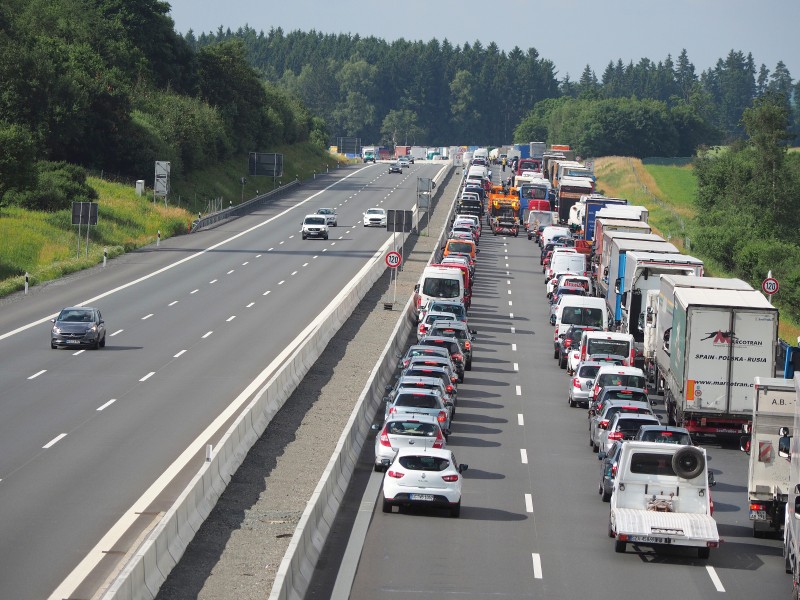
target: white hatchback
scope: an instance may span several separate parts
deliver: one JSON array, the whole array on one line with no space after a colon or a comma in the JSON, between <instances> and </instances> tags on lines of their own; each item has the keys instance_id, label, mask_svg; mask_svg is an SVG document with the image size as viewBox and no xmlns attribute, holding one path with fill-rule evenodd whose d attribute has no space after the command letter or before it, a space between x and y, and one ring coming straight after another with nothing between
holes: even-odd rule
<instances>
[{"instance_id":1,"label":"white hatchback","mask_svg":"<svg viewBox=\"0 0 800 600\"><path fill-rule=\"evenodd\" d=\"M387 468L383 483L383 512L388 513L392 511L392 506L419 506L440 507L449 509L451 517L458 518L460 514L462 493L462 473L469 467L465 464L459 465L452 451L445 449L432 449L424 450L409 448L400 448L392 461L384 460L383 465Z\"/></svg>"}]
</instances>

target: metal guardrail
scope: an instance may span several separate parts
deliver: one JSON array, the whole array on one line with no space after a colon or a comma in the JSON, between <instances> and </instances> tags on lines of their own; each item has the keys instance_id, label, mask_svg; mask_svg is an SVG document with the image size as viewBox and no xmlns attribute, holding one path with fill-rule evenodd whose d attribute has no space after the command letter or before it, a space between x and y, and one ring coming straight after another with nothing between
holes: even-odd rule
<instances>
[{"instance_id":1,"label":"metal guardrail","mask_svg":"<svg viewBox=\"0 0 800 600\"><path fill-rule=\"evenodd\" d=\"M204 216L202 216L193 222L189 233L193 233L218 222L247 214L257 207L284 195L287 191L298 187L301 183L299 179L296 179L271 191L257 196L247 201L215 213Z\"/></svg>"}]
</instances>

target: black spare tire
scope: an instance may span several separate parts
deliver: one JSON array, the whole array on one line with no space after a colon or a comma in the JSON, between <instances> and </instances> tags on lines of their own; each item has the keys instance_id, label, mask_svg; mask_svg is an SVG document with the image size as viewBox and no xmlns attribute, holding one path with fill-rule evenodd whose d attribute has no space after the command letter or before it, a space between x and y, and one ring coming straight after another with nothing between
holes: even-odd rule
<instances>
[{"instance_id":1,"label":"black spare tire","mask_svg":"<svg viewBox=\"0 0 800 600\"><path fill-rule=\"evenodd\" d=\"M673 469L678 476L687 479L693 479L699 476L705 470L705 458L702 452L697 448L691 446L687 446L677 451L673 456L672 461L672 465Z\"/></svg>"}]
</instances>

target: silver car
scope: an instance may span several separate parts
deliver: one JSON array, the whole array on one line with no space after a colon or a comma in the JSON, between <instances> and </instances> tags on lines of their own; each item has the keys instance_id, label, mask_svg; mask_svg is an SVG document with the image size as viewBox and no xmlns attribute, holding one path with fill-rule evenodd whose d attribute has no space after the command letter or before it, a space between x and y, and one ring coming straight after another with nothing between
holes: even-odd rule
<instances>
[{"instance_id":1,"label":"silver car","mask_svg":"<svg viewBox=\"0 0 800 600\"><path fill-rule=\"evenodd\" d=\"M408 388L400 388L392 400L386 403L384 422L398 415L421 414L432 416L436 419L445 435L449 435L451 417L452 403L446 401L436 390Z\"/></svg>"},{"instance_id":2,"label":"silver car","mask_svg":"<svg viewBox=\"0 0 800 600\"><path fill-rule=\"evenodd\" d=\"M55 319L50 319L53 324L51 331L51 348L81 346L96 349L106 346L106 329L104 320L99 309L90 307L69 307L61 310L59 314Z\"/></svg>"},{"instance_id":3,"label":"silver car","mask_svg":"<svg viewBox=\"0 0 800 600\"><path fill-rule=\"evenodd\" d=\"M429 415L412 415L400 414L386 421L382 427L377 426L380 430L375 439L375 450L374 471L386 470L383 464L384 459L393 460L398 449L405 448L427 449L432 448L440 449L446 447L446 439L436 418Z\"/></svg>"},{"instance_id":4,"label":"silver car","mask_svg":"<svg viewBox=\"0 0 800 600\"><path fill-rule=\"evenodd\" d=\"M337 227L337 214L335 208L321 208L317 210L317 214L324 215L326 219L327 225L330 227Z\"/></svg>"},{"instance_id":5,"label":"silver car","mask_svg":"<svg viewBox=\"0 0 800 600\"><path fill-rule=\"evenodd\" d=\"M590 416L589 421L589 443L595 453L599 451L600 447L605 443L607 431L613 419L618 413L627 414L642 414L654 416L649 403L643 402L632 402L624 400L609 400L603 407L599 413Z\"/></svg>"},{"instance_id":6,"label":"silver car","mask_svg":"<svg viewBox=\"0 0 800 600\"><path fill-rule=\"evenodd\" d=\"M599 370L606 363L601 363L589 361L583 361L577 365L576 371L573 377L569 378L568 391L568 403L571 408L577 405L589 406L589 394L593 382Z\"/></svg>"},{"instance_id":7,"label":"silver car","mask_svg":"<svg viewBox=\"0 0 800 600\"><path fill-rule=\"evenodd\" d=\"M607 453L615 441L625 441L634 439L641 427L647 425L660 425L659 421L655 415L636 413L630 414L624 411L616 413L607 430L603 432L600 447L600 451Z\"/></svg>"}]
</instances>

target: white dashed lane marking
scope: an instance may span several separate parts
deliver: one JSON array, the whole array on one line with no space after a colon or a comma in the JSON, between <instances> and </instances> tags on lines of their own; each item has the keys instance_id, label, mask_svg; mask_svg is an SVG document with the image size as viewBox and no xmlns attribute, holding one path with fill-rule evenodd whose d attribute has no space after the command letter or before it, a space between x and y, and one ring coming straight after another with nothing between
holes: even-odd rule
<instances>
[{"instance_id":1,"label":"white dashed lane marking","mask_svg":"<svg viewBox=\"0 0 800 600\"><path fill-rule=\"evenodd\" d=\"M713 566L706 566L706 569L715 587L718 592L724 592L726 591L720 579L715 570Z\"/></svg>"},{"instance_id":2,"label":"white dashed lane marking","mask_svg":"<svg viewBox=\"0 0 800 600\"><path fill-rule=\"evenodd\" d=\"M156 373L154 372L149 372L148 374L141 378L140 379L139 381L142 382L146 381L150 378Z\"/></svg>"},{"instance_id":3,"label":"white dashed lane marking","mask_svg":"<svg viewBox=\"0 0 800 600\"><path fill-rule=\"evenodd\" d=\"M98 411L102 411L106 408L113 404L116 400L117 399L112 399L95 409Z\"/></svg>"},{"instance_id":4,"label":"white dashed lane marking","mask_svg":"<svg viewBox=\"0 0 800 600\"><path fill-rule=\"evenodd\" d=\"M210 331L208 332L202 336L202 339L205 339L209 337L213 334L213 331Z\"/></svg>"},{"instance_id":5,"label":"white dashed lane marking","mask_svg":"<svg viewBox=\"0 0 800 600\"><path fill-rule=\"evenodd\" d=\"M48 370L41 370L36 373L28 377L27 379L30 380L34 379L45 373Z\"/></svg>"},{"instance_id":6,"label":"white dashed lane marking","mask_svg":"<svg viewBox=\"0 0 800 600\"><path fill-rule=\"evenodd\" d=\"M533 505L532 494L526 492L525 496L525 500L526 512L529 513L533 513Z\"/></svg>"},{"instance_id":7,"label":"white dashed lane marking","mask_svg":"<svg viewBox=\"0 0 800 600\"><path fill-rule=\"evenodd\" d=\"M532 556L534 578L538 579L542 579L542 572L541 559L539 553L533 553Z\"/></svg>"},{"instance_id":8,"label":"white dashed lane marking","mask_svg":"<svg viewBox=\"0 0 800 600\"><path fill-rule=\"evenodd\" d=\"M524 415L521 413L519 413L518 416L518 425L520 426L524 426Z\"/></svg>"},{"instance_id":9,"label":"white dashed lane marking","mask_svg":"<svg viewBox=\"0 0 800 600\"><path fill-rule=\"evenodd\" d=\"M525 449L520 449L520 453L521 461L523 464L527 464L528 462L527 450Z\"/></svg>"},{"instance_id":10,"label":"white dashed lane marking","mask_svg":"<svg viewBox=\"0 0 800 600\"><path fill-rule=\"evenodd\" d=\"M67 433L62 433L56 437L42 447L44 449L48 449L50 448L57 443L62 439L67 436Z\"/></svg>"}]
</instances>

